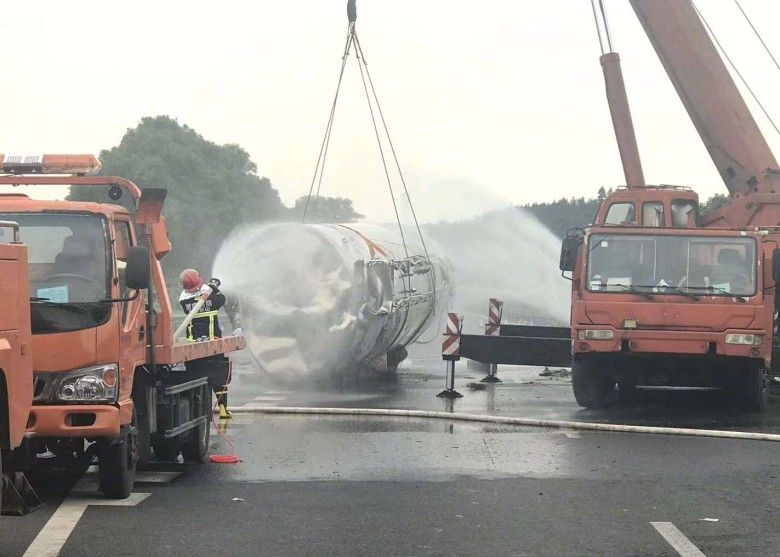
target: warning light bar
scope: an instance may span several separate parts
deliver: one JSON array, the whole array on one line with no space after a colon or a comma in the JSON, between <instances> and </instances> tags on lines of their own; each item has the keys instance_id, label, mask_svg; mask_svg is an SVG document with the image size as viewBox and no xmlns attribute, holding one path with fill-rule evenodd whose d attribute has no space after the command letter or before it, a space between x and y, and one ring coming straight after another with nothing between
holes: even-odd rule
<instances>
[{"instance_id":1,"label":"warning light bar","mask_svg":"<svg viewBox=\"0 0 780 557\"><path fill-rule=\"evenodd\" d=\"M42 155L6 155L0 154L0 167L2 172L12 174L76 174L81 175L97 173L101 167L99 160L94 155L64 155L60 154Z\"/></svg>"}]
</instances>

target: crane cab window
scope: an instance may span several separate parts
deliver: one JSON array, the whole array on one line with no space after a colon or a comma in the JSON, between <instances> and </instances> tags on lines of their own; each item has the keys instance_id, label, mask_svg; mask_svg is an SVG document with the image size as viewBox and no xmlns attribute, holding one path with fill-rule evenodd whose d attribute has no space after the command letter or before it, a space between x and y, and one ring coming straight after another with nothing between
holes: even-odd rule
<instances>
[{"instance_id":1,"label":"crane cab window","mask_svg":"<svg viewBox=\"0 0 780 557\"><path fill-rule=\"evenodd\" d=\"M662 203L658 202L648 202L643 204L642 219L642 225L648 227L664 227L664 207Z\"/></svg>"},{"instance_id":2,"label":"crane cab window","mask_svg":"<svg viewBox=\"0 0 780 557\"><path fill-rule=\"evenodd\" d=\"M605 220L605 224L619 225L632 224L636 224L636 217L634 205L633 203L615 203L610 206Z\"/></svg>"},{"instance_id":3,"label":"crane cab window","mask_svg":"<svg viewBox=\"0 0 780 557\"><path fill-rule=\"evenodd\" d=\"M694 227L698 226L698 208L696 203L686 200L676 200L672 202L672 227Z\"/></svg>"}]
</instances>

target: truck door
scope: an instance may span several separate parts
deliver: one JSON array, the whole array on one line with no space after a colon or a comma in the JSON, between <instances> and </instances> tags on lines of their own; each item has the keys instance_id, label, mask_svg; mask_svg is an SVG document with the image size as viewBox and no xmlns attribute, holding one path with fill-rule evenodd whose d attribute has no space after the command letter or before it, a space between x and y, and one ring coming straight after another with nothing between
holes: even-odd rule
<instances>
[{"instance_id":1,"label":"truck door","mask_svg":"<svg viewBox=\"0 0 780 557\"><path fill-rule=\"evenodd\" d=\"M124 373L132 374L136 366L144 363L146 354L146 339L144 306L145 302L145 293L141 292L135 300L119 303L120 333L120 363ZM124 272L126 265L129 248L135 244L132 227L129 220L114 220L114 242L115 273L114 280L119 290L114 292L117 297L124 298L133 294L126 286Z\"/></svg>"}]
</instances>

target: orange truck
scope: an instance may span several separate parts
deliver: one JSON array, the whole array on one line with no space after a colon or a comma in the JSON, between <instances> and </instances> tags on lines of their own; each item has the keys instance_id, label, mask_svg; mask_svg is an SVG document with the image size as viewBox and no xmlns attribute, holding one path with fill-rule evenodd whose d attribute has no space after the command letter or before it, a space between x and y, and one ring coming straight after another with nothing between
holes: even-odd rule
<instances>
[{"instance_id":1,"label":"orange truck","mask_svg":"<svg viewBox=\"0 0 780 557\"><path fill-rule=\"evenodd\" d=\"M21 445L28 422L33 396L33 368L31 354L30 314L28 302L28 291L27 250L20 240L18 222L0 221L0 474L4 486L0 493L0 508L2 508L3 493L7 488L10 492L15 489L15 479L11 473L2 474L4 463L9 463L12 450Z\"/></svg>"},{"instance_id":2,"label":"orange truck","mask_svg":"<svg viewBox=\"0 0 780 557\"><path fill-rule=\"evenodd\" d=\"M583 407L601 406L639 386L717 387L735 394L748 411L763 411L767 405L771 370L780 364L777 346L778 283L780 270L780 167L713 43L708 29L690 0L630 0L632 6L724 182L731 196L729 203L714 213L700 218L696 194L684 187L646 187L616 53L607 51L601 58L612 116L627 185L604 200L594 225L564 241L560 269L572 272L572 379L575 397ZM601 35L610 51L612 46L604 16Z\"/></svg>"},{"instance_id":3,"label":"orange truck","mask_svg":"<svg viewBox=\"0 0 780 557\"><path fill-rule=\"evenodd\" d=\"M459 355L485 363L571 365L574 396L583 407L601 407L616 402L630 402L636 387L677 387L718 388L733 395L746 410L763 411L767 405L770 379L780 368L780 336L778 332L780 264L780 167L728 71L691 0L629 0L731 196L725 206L708 215L700 215L697 194L684 186L646 186L618 56L614 51L602 1L594 12L602 51L601 62L612 121L627 185L611 193L601 204L595 222L584 230L572 231L563 242L559 269L572 281L571 328L502 325L498 336L462 335Z\"/></svg>"},{"instance_id":4,"label":"orange truck","mask_svg":"<svg viewBox=\"0 0 780 557\"><path fill-rule=\"evenodd\" d=\"M584 407L598 407L629 399L637 386L672 386L718 388L733 394L746 410L763 411L767 404L769 373L772 363L776 305L775 284L780 278L778 271L778 230L768 227L723 228L698 226L697 204L692 192L677 187L643 187L639 189L627 188L604 200L595 224L564 241L561 269L572 272L572 382L576 401Z\"/></svg>"},{"instance_id":5,"label":"orange truck","mask_svg":"<svg viewBox=\"0 0 780 557\"><path fill-rule=\"evenodd\" d=\"M18 223L20 235L28 250L27 279L3 285L3 298L23 300L30 317L34 397L24 441L12 460L21 473L42 464L41 455L54 456L59 465L79 467L98 460L100 488L107 498L125 498L131 493L137 464L150 459L171 460L203 461L208 450L213 386L225 384L230 371L229 353L246 346L242 335L193 342L173 339L173 309L166 289L161 260L171 249L162 209L167 190L151 188L141 189L125 178L96 175L101 163L91 155L0 156L0 185L25 186L36 191L51 186L103 189L114 202L124 198L130 210L119 204L35 199L20 193L0 194L0 219ZM29 402L24 390L12 407Z\"/></svg>"}]
</instances>

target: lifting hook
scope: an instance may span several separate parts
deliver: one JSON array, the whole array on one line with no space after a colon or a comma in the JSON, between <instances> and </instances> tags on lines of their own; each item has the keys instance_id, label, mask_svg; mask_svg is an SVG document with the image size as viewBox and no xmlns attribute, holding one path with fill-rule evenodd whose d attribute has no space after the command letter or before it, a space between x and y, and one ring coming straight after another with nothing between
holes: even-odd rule
<instances>
[{"instance_id":1,"label":"lifting hook","mask_svg":"<svg viewBox=\"0 0 780 557\"><path fill-rule=\"evenodd\" d=\"M350 24L354 24L356 20L356 0L348 0L347 5L347 10L348 20Z\"/></svg>"}]
</instances>

